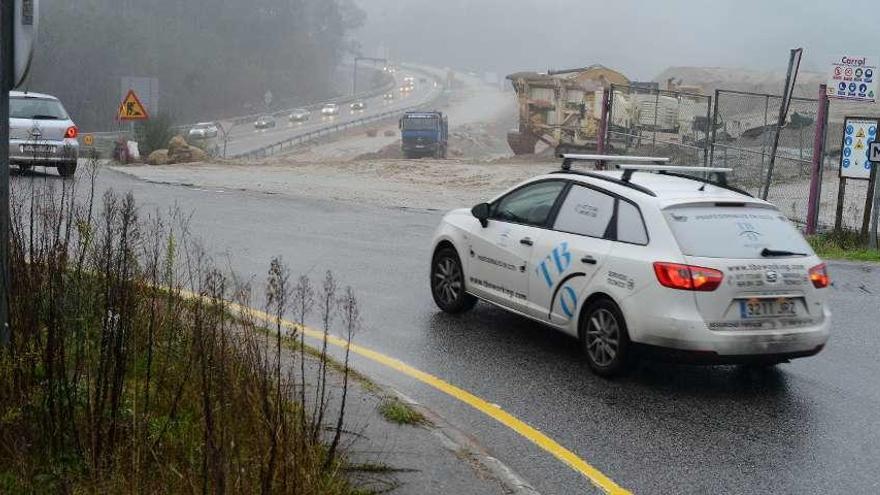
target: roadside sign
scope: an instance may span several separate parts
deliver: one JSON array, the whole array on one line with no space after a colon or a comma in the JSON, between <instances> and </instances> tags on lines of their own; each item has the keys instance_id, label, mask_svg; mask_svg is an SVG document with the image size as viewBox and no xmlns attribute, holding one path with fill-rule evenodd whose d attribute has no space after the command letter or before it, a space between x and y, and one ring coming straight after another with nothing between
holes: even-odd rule
<instances>
[{"instance_id":1,"label":"roadside sign","mask_svg":"<svg viewBox=\"0 0 880 495\"><path fill-rule=\"evenodd\" d=\"M83 137L83 144L86 146L93 146L94 142L94 139L93 135L89 134L85 134Z\"/></svg>"},{"instance_id":2,"label":"roadside sign","mask_svg":"<svg viewBox=\"0 0 880 495\"><path fill-rule=\"evenodd\" d=\"M879 87L878 80L879 73L877 59L873 57L844 55L836 59L832 64L827 86L827 95L832 98L847 100L872 102L877 100Z\"/></svg>"},{"instance_id":3,"label":"roadside sign","mask_svg":"<svg viewBox=\"0 0 880 495\"><path fill-rule=\"evenodd\" d=\"M873 163L880 164L880 141L872 141L869 145L869 156L868 160Z\"/></svg>"},{"instance_id":4,"label":"roadside sign","mask_svg":"<svg viewBox=\"0 0 880 495\"><path fill-rule=\"evenodd\" d=\"M146 109L141 102L134 90L129 90L120 107L117 116L119 120L129 121L142 120L149 120L149 115Z\"/></svg>"},{"instance_id":5,"label":"roadside sign","mask_svg":"<svg viewBox=\"0 0 880 495\"><path fill-rule=\"evenodd\" d=\"M880 118L847 117L844 122L843 135L841 150L840 177L847 178L868 180L871 176L872 161L880 161L871 159L880 156L872 154L869 158L869 149L873 152L875 147L880 148L880 143L878 143L878 128L880 128ZM876 151L880 153L880 149Z\"/></svg>"}]
</instances>

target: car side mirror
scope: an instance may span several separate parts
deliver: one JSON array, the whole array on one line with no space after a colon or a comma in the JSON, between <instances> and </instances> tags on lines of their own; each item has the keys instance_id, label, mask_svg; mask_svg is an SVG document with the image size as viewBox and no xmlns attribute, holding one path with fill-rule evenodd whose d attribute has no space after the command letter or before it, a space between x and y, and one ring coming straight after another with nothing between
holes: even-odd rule
<instances>
[{"instance_id":1,"label":"car side mirror","mask_svg":"<svg viewBox=\"0 0 880 495\"><path fill-rule=\"evenodd\" d=\"M480 203L472 208L471 212L473 216L479 220L483 228L488 227L488 221L490 213L490 205L487 203Z\"/></svg>"}]
</instances>

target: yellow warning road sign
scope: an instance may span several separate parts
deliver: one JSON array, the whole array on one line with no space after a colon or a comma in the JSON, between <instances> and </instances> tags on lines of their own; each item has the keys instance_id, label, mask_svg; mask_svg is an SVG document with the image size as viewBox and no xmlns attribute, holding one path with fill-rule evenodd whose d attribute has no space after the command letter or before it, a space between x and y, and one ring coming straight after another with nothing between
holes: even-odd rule
<instances>
[{"instance_id":1,"label":"yellow warning road sign","mask_svg":"<svg viewBox=\"0 0 880 495\"><path fill-rule=\"evenodd\" d=\"M146 109L137 96L134 90L129 90L119 109L117 116L118 119L127 121L140 120L145 120L149 119L149 115Z\"/></svg>"},{"instance_id":2,"label":"yellow warning road sign","mask_svg":"<svg viewBox=\"0 0 880 495\"><path fill-rule=\"evenodd\" d=\"M866 137L866 135L863 128L859 128L859 129L856 134L857 139L858 138L862 138Z\"/></svg>"},{"instance_id":3,"label":"yellow warning road sign","mask_svg":"<svg viewBox=\"0 0 880 495\"><path fill-rule=\"evenodd\" d=\"M92 146L94 143L94 138L91 134L87 134L83 136L83 144L86 146Z\"/></svg>"},{"instance_id":4,"label":"yellow warning road sign","mask_svg":"<svg viewBox=\"0 0 880 495\"><path fill-rule=\"evenodd\" d=\"M860 151L865 149L865 145L862 139L860 137L855 144L854 147L855 150Z\"/></svg>"}]
</instances>

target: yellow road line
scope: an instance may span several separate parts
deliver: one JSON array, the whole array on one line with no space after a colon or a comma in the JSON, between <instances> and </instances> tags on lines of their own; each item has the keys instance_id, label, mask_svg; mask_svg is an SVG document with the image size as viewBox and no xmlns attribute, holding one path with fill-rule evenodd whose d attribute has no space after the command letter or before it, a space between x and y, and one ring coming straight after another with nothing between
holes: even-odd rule
<instances>
[{"instance_id":1,"label":"yellow road line","mask_svg":"<svg viewBox=\"0 0 880 495\"><path fill-rule=\"evenodd\" d=\"M561 461L577 472L583 475L599 488L610 495L627 495L631 493L618 485L606 475L546 435L498 407L470 393L435 376L415 368L399 360L356 344L350 344L351 352L388 367L417 380L469 405L475 409L504 425ZM230 308L242 314L249 314L271 322L276 318L263 311L234 303L229 303ZM282 319L281 324L287 328L302 331L304 335L319 340L324 338L324 333L307 327L301 328L297 323ZM329 344L343 349L348 345L347 341L329 334L327 340ZM183 290L182 295L193 297L199 297Z\"/></svg>"}]
</instances>

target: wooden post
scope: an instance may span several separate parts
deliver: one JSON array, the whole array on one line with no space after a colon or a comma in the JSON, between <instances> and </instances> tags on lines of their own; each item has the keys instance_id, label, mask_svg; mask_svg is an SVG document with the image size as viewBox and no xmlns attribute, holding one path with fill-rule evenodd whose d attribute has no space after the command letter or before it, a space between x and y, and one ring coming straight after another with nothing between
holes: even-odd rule
<instances>
[{"instance_id":1,"label":"wooden post","mask_svg":"<svg viewBox=\"0 0 880 495\"><path fill-rule=\"evenodd\" d=\"M834 230L839 233L842 229L842 220L845 196L846 183L847 179L841 176L839 179L839 186L837 202L837 208L835 218L835 225Z\"/></svg>"}]
</instances>

